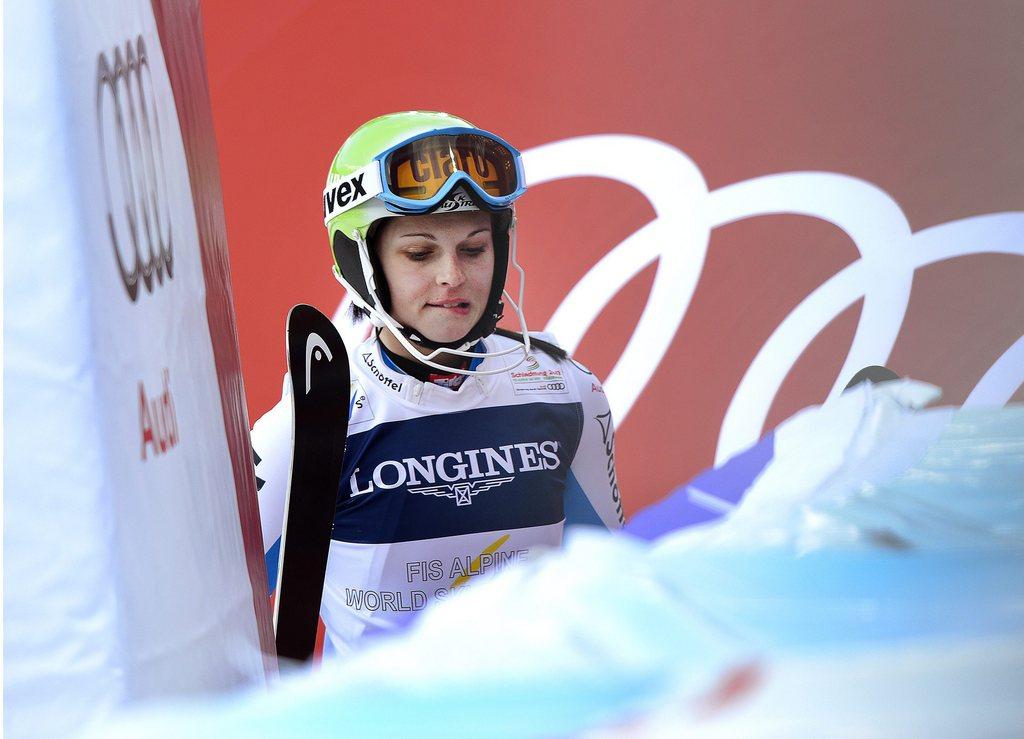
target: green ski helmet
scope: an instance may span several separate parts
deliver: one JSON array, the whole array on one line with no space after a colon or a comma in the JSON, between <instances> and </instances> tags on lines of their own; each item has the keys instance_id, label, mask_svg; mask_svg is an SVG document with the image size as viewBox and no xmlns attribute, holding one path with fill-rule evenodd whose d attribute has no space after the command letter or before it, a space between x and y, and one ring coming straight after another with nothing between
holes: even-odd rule
<instances>
[{"instance_id":1,"label":"green ski helmet","mask_svg":"<svg viewBox=\"0 0 1024 739\"><path fill-rule=\"evenodd\" d=\"M464 356L496 356L529 350L529 337L521 307L503 290L510 261L519 273L519 304L523 294L525 277L515 255L515 219L513 202L526 190L519 152L495 135L477 128L464 119L440 112L410 111L381 116L362 125L346 140L332 161L324 194L324 218L334 259L333 271L356 305L367 312L375 326L389 328L412 355L429 366L442 367L431 360L443 351ZM402 326L390 314L390 292L372 241L378 223L384 218L481 209L491 213L495 262L489 301L480 320L463 338L452 342L435 342L412 326ZM467 352L479 339L492 334L504 310L503 294L514 309L520 321L523 346L492 353ZM508 368L485 372L464 370L464 374L487 374ZM433 350L426 355L411 342Z\"/></svg>"}]
</instances>

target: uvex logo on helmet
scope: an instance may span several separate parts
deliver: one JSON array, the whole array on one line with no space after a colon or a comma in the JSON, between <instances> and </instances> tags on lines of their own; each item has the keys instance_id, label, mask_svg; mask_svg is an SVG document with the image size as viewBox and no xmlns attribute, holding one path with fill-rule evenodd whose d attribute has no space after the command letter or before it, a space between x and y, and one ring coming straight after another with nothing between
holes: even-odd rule
<instances>
[{"instance_id":1,"label":"uvex logo on helmet","mask_svg":"<svg viewBox=\"0 0 1024 739\"><path fill-rule=\"evenodd\" d=\"M368 193L364 182L367 172L363 170L343 179L324 190L323 197L324 216L325 220L329 220L348 206L354 206L370 198L374 193Z\"/></svg>"},{"instance_id":2,"label":"uvex logo on helmet","mask_svg":"<svg viewBox=\"0 0 1024 739\"><path fill-rule=\"evenodd\" d=\"M109 232L116 262L129 299L133 302L138 299L140 278L148 293L154 291L154 275L159 286L173 277L173 257L171 227L156 94L144 39L140 36L113 50L112 63L106 53L99 53L97 65L96 111L102 174Z\"/></svg>"},{"instance_id":3,"label":"uvex logo on helmet","mask_svg":"<svg viewBox=\"0 0 1024 739\"><path fill-rule=\"evenodd\" d=\"M411 493L451 498L460 506L472 504L472 496L511 481L520 473L557 469L561 463L558 453L559 442L552 440L503 445L497 448L487 447L398 460L387 460L377 463L369 475L360 475L360 468L356 468L350 478L350 491L353 496L363 495L379 490L389 490L404 487Z\"/></svg>"}]
</instances>

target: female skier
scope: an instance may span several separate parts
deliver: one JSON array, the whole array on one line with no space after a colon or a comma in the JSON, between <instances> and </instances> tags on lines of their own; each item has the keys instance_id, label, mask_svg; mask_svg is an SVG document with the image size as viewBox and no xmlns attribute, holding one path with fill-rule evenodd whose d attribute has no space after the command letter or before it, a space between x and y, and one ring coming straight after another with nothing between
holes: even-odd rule
<instances>
[{"instance_id":1,"label":"female skier","mask_svg":"<svg viewBox=\"0 0 1024 739\"><path fill-rule=\"evenodd\" d=\"M355 314L369 317L376 330L351 353L350 425L321 608L328 638L325 653L348 654L368 633L389 627L482 574L528 558L534 549L559 545L565 523L619 527L624 521L614 465L614 431L607 401L598 379L547 339L528 333L520 306L524 277L516 258L514 201L526 191L520 154L502 139L443 112L406 112L378 117L354 131L333 159L324 193L325 222L335 262L334 273L353 300ZM264 540L270 570L275 570L290 456L290 400L286 397L252 429ZM495 328L507 302L515 315L518 333ZM518 272L518 303L504 289L509 264Z\"/></svg>"}]
</instances>

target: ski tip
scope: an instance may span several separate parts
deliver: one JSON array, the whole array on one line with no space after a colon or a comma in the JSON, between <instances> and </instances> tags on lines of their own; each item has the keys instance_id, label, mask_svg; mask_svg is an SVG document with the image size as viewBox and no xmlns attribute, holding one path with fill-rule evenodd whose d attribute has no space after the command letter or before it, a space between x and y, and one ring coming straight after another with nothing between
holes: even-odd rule
<instances>
[{"instance_id":1,"label":"ski tip","mask_svg":"<svg viewBox=\"0 0 1024 739\"><path fill-rule=\"evenodd\" d=\"M874 365L861 368L851 379L844 390L848 390L866 381L874 384L878 384L894 380L898 380L899 376L889 368L878 365Z\"/></svg>"},{"instance_id":2,"label":"ski tip","mask_svg":"<svg viewBox=\"0 0 1024 739\"><path fill-rule=\"evenodd\" d=\"M287 321L290 326L296 318L309 316L324 315L323 313L313 306L305 303L299 303L290 308L288 314Z\"/></svg>"}]
</instances>

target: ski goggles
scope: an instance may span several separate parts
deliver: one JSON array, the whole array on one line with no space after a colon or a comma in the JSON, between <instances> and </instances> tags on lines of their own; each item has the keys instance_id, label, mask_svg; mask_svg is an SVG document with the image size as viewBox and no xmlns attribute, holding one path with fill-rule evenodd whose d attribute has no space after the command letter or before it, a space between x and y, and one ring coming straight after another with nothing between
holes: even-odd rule
<instances>
[{"instance_id":1,"label":"ski goggles","mask_svg":"<svg viewBox=\"0 0 1024 739\"><path fill-rule=\"evenodd\" d=\"M376 196L386 204L390 211L406 214L421 214L433 211L446 197L457 182L464 182L482 203L495 209L507 207L526 190L520 152L494 134L472 128L451 128L431 131L406 140L376 156L370 164L345 177L331 182L323 192L324 223Z\"/></svg>"}]
</instances>

